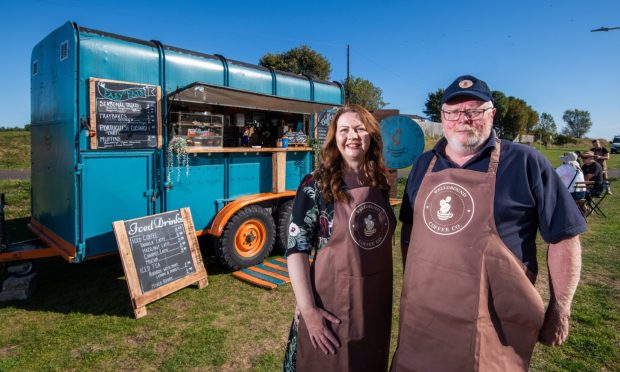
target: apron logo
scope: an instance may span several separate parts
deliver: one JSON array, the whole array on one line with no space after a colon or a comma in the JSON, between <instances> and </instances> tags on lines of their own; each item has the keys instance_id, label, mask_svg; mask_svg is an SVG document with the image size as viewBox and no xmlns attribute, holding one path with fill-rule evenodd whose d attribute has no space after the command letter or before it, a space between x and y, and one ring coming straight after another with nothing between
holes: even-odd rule
<instances>
[{"instance_id":1,"label":"apron logo","mask_svg":"<svg viewBox=\"0 0 620 372\"><path fill-rule=\"evenodd\" d=\"M437 212L437 218L443 221L447 220L453 217L453 213L450 212L451 206L449 203L451 201L451 197L449 196L446 198L441 200L440 203L440 207L438 211Z\"/></svg>"},{"instance_id":2,"label":"apron logo","mask_svg":"<svg viewBox=\"0 0 620 372\"><path fill-rule=\"evenodd\" d=\"M437 185L427 196L423 205L423 216L426 227L432 232L439 235L453 235L463 230L471 222L474 212L474 204L472 196L465 188L458 184L448 182Z\"/></svg>"},{"instance_id":3,"label":"apron logo","mask_svg":"<svg viewBox=\"0 0 620 372\"><path fill-rule=\"evenodd\" d=\"M349 221L349 229L350 235L356 244L361 248L367 250L371 250L380 246L384 241L389 231L389 221L388 216L385 210L377 204L370 202L364 202L356 207L351 214Z\"/></svg>"}]
</instances>

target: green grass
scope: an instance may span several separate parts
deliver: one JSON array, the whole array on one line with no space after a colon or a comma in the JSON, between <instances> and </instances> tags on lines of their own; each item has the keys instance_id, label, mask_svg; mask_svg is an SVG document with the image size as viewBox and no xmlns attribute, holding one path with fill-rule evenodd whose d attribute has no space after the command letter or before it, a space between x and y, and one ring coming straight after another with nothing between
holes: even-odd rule
<instances>
[{"instance_id":1,"label":"green grass","mask_svg":"<svg viewBox=\"0 0 620 372\"><path fill-rule=\"evenodd\" d=\"M30 131L6 131L4 132L0 132L0 170L5 169L21 169L30 168L30 153L31 149L30 144Z\"/></svg>"},{"instance_id":2,"label":"green grass","mask_svg":"<svg viewBox=\"0 0 620 372\"><path fill-rule=\"evenodd\" d=\"M573 145L564 147L552 146L545 147L541 145L534 145L543 155L548 158L554 167L557 167L563 162L558 158L566 152L578 150L582 152L589 150L592 147L588 140L587 144L581 145ZM610 154L610 159L607 161L608 169L620 169L620 154ZM609 146L607 149L610 150Z\"/></svg>"},{"instance_id":3,"label":"green grass","mask_svg":"<svg viewBox=\"0 0 620 372\"><path fill-rule=\"evenodd\" d=\"M188 287L147 306L147 316L138 320L133 319L133 313L122 267L117 255L78 264L69 264L58 258L36 260L39 288L30 300L0 304L0 371L45 370L152 370L279 371L294 307L294 296L290 284L268 292L241 282L222 270L211 257L206 259L210 285L200 291L194 287ZM608 218L593 215L589 219L589 231L583 235L583 261L582 280L575 296L569 340L565 345L553 348L537 345L530 370L537 371L607 371L620 370L620 226L620 197L614 194L602 203ZM0 190L6 192L9 204L5 215L16 231L26 231L24 225L30 212L29 181L0 181ZM396 343L400 289L402 284L402 262L398 245L393 248L395 266L392 353ZM537 285L544 298L548 297L545 263L546 249L541 248L538 253L541 271ZM400 223L396 231L395 242L399 241ZM401 196L404 183L401 179L399 186Z\"/></svg>"}]
</instances>

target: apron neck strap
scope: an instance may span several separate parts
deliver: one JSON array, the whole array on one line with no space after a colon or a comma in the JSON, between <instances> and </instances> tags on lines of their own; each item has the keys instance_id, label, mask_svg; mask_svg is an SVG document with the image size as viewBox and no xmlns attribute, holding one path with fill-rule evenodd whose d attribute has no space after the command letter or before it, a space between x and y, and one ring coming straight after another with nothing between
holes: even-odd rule
<instances>
[{"instance_id":1,"label":"apron neck strap","mask_svg":"<svg viewBox=\"0 0 620 372\"><path fill-rule=\"evenodd\" d=\"M496 145L492 152L487 172L488 173L496 174L499 163L499 159L501 151L501 143L499 139L495 138ZM432 173L432 168L433 170L438 155L433 156L429 165L426 171L426 175Z\"/></svg>"},{"instance_id":2,"label":"apron neck strap","mask_svg":"<svg viewBox=\"0 0 620 372\"><path fill-rule=\"evenodd\" d=\"M500 140L496 137L495 142L496 142L494 150L492 152L490 160L488 169L488 173L496 174L499 163L499 159L501 151L501 144Z\"/></svg>"}]
</instances>

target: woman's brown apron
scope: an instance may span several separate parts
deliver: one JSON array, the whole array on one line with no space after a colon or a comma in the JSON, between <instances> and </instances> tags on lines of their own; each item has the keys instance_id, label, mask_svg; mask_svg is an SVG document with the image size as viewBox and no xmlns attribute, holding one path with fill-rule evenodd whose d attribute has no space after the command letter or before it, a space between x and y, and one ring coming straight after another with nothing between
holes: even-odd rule
<instances>
[{"instance_id":1,"label":"woman's brown apron","mask_svg":"<svg viewBox=\"0 0 620 372\"><path fill-rule=\"evenodd\" d=\"M331 235L328 244L317 253L316 260L311 272L313 288L316 304L341 320L340 324L328 323L341 344L334 354L327 355L312 346L306 326L302 317L299 324L296 364L297 371L386 371L388 366L392 307L392 237L395 226L395 218L387 199L379 188L359 187L348 191L353 199L351 203L336 203Z\"/></svg>"},{"instance_id":2,"label":"woman's brown apron","mask_svg":"<svg viewBox=\"0 0 620 372\"><path fill-rule=\"evenodd\" d=\"M494 217L495 182L501 148L498 140L486 173L462 169L448 169L432 173L436 158L431 161L414 202L414 221L406 263L400 313L399 341L392 365L392 371L502 371L527 370L533 349L544 319L544 306L540 296L533 286L534 276L529 275L525 266L504 244L497 233Z\"/></svg>"}]
</instances>

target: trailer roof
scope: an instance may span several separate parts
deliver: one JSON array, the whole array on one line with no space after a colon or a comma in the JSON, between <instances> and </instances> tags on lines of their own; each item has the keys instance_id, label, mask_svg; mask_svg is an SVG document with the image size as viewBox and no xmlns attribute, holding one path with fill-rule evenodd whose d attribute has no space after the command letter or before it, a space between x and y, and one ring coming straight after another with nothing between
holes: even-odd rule
<instances>
[{"instance_id":1,"label":"trailer roof","mask_svg":"<svg viewBox=\"0 0 620 372\"><path fill-rule=\"evenodd\" d=\"M269 111L276 111L290 113L310 114L327 110L339 106L334 104L324 104L262 94L197 82L178 90L168 95L170 101L175 102L184 102L245 108Z\"/></svg>"}]
</instances>

